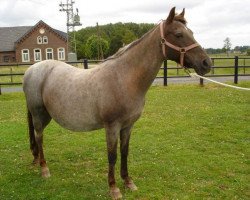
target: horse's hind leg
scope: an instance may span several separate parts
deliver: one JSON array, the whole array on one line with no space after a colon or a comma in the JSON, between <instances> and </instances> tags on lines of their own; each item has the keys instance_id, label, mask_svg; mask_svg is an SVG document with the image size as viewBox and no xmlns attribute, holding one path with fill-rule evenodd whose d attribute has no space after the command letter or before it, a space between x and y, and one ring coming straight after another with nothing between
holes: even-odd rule
<instances>
[{"instance_id":1,"label":"horse's hind leg","mask_svg":"<svg viewBox=\"0 0 250 200\"><path fill-rule=\"evenodd\" d=\"M128 154L129 150L129 143L131 132L131 130L132 126L121 130L120 133L120 143L121 161L121 169L120 173L126 187L133 191L137 190L137 187L129 176L128 172L127 161Z\"/></svg>"},{"instance_id":2,"label":"horse's hind leg","mask_svg":"<svg viewBox=\"0 0 250 200\"><path fill-rule=\"evenodd\" d=\"M35 131L35 138L38 146L39 156L39 163L40 161L41 171L42 177L46 178L50 177L49 167L48 169L44 155L43 148L43 134L41 130L41 132Z\"/></svg>"},{"instance_id":3,"label":"horse's hind leg","mask_svg":"<svg viewBox=\"0 0 250 200\"><path fill-rule=\"evenodd\" d=\"M42 173L42 177L46 178L50 176L49 168L47 166L43 150L43 131L46 126L47 126L51 119L50 115L48 113L44 107L40 107L38 108L33 110L32 115L31 114L29 110L28 112L30 140L30 144L33 156L34 156L34 161L32 162L37 162L39 157L39 161L41 168ZM34 128L33 130L31 129Z\"/></svg>"},{"instance_id":4,"label":"horse's hind leg","mask_svg":"<svg viewBox=\"0 0 250 200\"><path fill-rule=\"evenodd\" d=\"M39 163L39 152L37 143L35 137L35 133L32 116L29 110L28 111L27 115L28 119L29 134L30 138L30 148L32 152L34 158L33 163L35 165Z\"/></svg>"}]
</instances>

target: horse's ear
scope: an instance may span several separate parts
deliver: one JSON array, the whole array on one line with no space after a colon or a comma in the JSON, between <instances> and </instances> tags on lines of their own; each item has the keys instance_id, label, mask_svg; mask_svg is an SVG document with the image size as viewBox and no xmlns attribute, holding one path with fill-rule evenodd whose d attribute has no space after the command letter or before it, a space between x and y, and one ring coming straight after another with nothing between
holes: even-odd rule
<instances>
[{"instance_id":1,"label":"horse's ear","mask_svg":"<svg viewBox=\"0 0 250 200\"><path fill-rule=\"evenodd\" d=\"M184 17L185 13L185 8L183 8L183 10L180 14L180 16Z\"/></svg>"},{"instance_id":2,"label":"horse's ear","mask_svg":"<svg viewBox=\"0 0 250 200\"><path fill-rule=\"evenodd\" d=\"M173 22L175 15L175 7L173 7L170 11L169 16L167 18L166 23L169 24Z\"/></svg>"}]
</instances>

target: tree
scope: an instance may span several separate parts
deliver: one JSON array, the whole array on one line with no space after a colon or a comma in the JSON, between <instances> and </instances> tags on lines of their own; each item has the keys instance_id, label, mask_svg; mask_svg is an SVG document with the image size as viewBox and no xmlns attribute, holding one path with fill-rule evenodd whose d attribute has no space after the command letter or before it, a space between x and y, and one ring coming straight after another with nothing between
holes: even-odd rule
<instances>
[{"instance_id":1,"label":"tree","mask_svg":"<svg viewBox=\"0 0 250 200\"><path fill-rule=\"evenodd\" d=\"M248 50L247 48L247 52L246 50L248 56L250 56L250 48Z\"/></svg>"},{"instance_id":2,"label":"tree","mask_svg":"<svg viewBox=\"0 0 250 200\"><path fill-rule=\"evenodd\" d=\"M99 57L103 57L101 52L103 52L104 59L105 58L112 55L118 51L121 47L139 38L155 26L154 24L145 24L127 23L123 23L119 22L121 23L103 25L96 27L87 27L76 32L77 49L77 53L78 59L85 58L98 58L98 48L93 52L89 49L93 48L93 45L89 44L97 40L98 36L99 36L101 42L104 39L108 44L108 48L107 53L105 47L99 46ZM94 45L96 48L98 45ZM100 43L95 43L98 44Z\"/></svg>"},{"instance_id":3,"label":"tree","mask_svg":"<svg viewBox=\"0 0 250 200\"><path fill-rule=\"evenodd\" d=\"M108 41L102 38L97 36L98 35L93 35L89 37L86 43L85 49L87 57L91 59L104 59L99 56L104 55L104 57L107 53L109 48L109 44ZM103 52L100 52L101 51Z\"/></svg>"},{"instance_id":4,"label":"tree","mask_svg":"<svg viewBox=\"0 0 250 200\"><path fill-rule=\"evenodd\" d=\"M78 41L77 42L77 47L76 45L77 55L77 59L80 60L82 58L86 58L87 57L85 49L85 45L81 43Z\"/></svg>"},{"instance_id":5,"label":"tree","mask_svg":"<svg viewBox=\"0 0 250 200\"><path fill-rule=\"evenodd\" d=\"M123 35L122 41L124 45L126 45L137 39L137 38L133 32L129 30L125 30L125 33Z\"/></svg>"},{"instance_id":6,"label":"tree","mask_svg":"<svg viewBox=\"0 0 250 200\"><path fill-rule=\"evenodd\" d=\"M121 35L117 35L113 36L110 42L110 48L109 55L113 55L115 53L123 46L122 37Z\"/></svg>"},{"instance_id":7,"label":"tree","mask_svg":"<svg viewBox=\"0 0 250 200\"><path fill-rule=\"evenodd\" d=\"M224 40L224 44L223 48L227 54L227 56L229 56L229 52L231 48L232 44L231 45L231 41L229 37L228 37Z\"/></svg>"}]
</instances>

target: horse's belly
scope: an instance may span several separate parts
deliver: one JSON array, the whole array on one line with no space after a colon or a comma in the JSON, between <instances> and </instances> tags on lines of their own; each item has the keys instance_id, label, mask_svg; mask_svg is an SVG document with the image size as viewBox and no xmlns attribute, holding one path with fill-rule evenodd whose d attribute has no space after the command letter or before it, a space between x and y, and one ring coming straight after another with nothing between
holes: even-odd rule
<instances>
[{"instance_id":1,"label":"horse's belly","mask_svg":"<svg viewBox=\"0 0 250 200\"><path fill-rule=\"evenodd\" d=\"M50 103L46 102L45 105L50 115L57 123L63 127L73 131L89 131L99 129L103 127L103 125L100 120L97 113L98 113L97 108L94 106L85 97L85 103L78 101L74 101L74 99L67 99L61 98L54 101L50 101Z\"/></svg>"},{"instance_id":2,"label":"horse's belly","mask_svg":"<svg viewBox=\"0 0 250 200\"><path fill-rule=\"evenodd\" d=\"M99 129L103 128L103 126L102 124L97 122L98 121L94 119L90 119L89 116L85 118L85 116L83 115L76 118L76 116L71 116L71 114L70 114L66 116L59 116L61 117L53 116L52 114L52 117L57 123L63 127L72 131L78 131L76 132L85 131L90 131Z\"/></svg>"},{"instance_id":3,"label":"horse's belly","mask_svg":"<svg viewBox=\"0 0 250 200\"><path fill-rule=\"evenodd\" d=\"M73 124L67 123L67 124L59 122L55 120L58 124L67 129L72 131L79 132L91 131L103 128L103 125L99 124Z\"/></svg>"}]
</instances>

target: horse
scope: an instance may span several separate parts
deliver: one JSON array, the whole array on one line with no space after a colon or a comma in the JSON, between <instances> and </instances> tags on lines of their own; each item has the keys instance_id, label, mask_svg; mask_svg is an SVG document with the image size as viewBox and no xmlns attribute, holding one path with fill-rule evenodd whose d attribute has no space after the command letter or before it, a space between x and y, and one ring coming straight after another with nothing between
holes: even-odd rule
<instances>
[{"instance_id":1,"label":"horse","mask_svg":"<svg viewBox=\"0 0 250 200\"><path fill-rule=\"evenodd\" d=\"M117 148L119 138L120 140L120 146L121 162L120 175L123 180L126 187L133 191L138 189L128 172L127 161L129 149L129 142L133 125L140 118L145 102L145 96L150 86L154 80L163 62L166 58L177 62L186 68L193 68L198 74L203 75L209 72L212 64L210 59L204 50L195 40L192 31L186 26L185 9L179 14L175 14L175 6L170 11L166 20L163 20L142 37L119 51L114 55L108 58L96 67L91 69L78 69L63 62L52 60L47 60L36 63L29 68L25 73L23 81L23 88L26 98L28 122L30 141L30 148L34 158L33 163L40 164L42 177L47 178L51 175L45 159L43 149L43 132L45 128L53 118L60 125L69 130L82 132L105 128L106 135L108 166L108 183L110 196L114 199L122 198L122 194L116 184L115 175L115 166L117 158Z\"/></svg>"}]
</instances>

